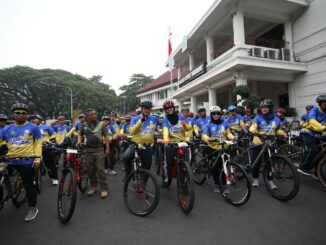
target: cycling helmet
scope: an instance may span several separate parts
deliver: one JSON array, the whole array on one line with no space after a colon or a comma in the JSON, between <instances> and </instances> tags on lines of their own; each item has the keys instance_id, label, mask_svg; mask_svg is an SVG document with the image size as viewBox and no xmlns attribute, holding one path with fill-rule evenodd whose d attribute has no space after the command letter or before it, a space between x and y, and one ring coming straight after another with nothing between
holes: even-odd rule
<instances>
[{"instance_id":1,"label":"cycling helmet","mask_svg":"<svg viewBox=\"0 0 326 245\"><path fill-rule=\"evenodd\" d=\"M153 107L153 103L150 101L144 101L140 103L139 107L144 108L152 108Z\"/></svg>"},{"instance_id":2,"label":"cycling helmet","mask_svg":"<svg viewBox=\"0 0 326 245\"><path fill-rule=\"evenodd\" d=\"M281 107L280 107L275 111L278 112L284 115L286 114L286 109L285 109Z\"/></svg>"},{"instance_id":3,"label":"cycling helmet","mask_svg":"<svg viewBox=\"0 0 326 245\"><path fill-rule=\"evenodd\" d=\"M228 112L232 111L237 109L237 107L233 105L230 105L228 108Z\"/></svg>"},{"instance_id":4,"label":"cycling helmet","mask_svg":"<svg viewBox=\"0 0 326 245\"><path fill-rule=\"evenodd\" d=\"M220 112L221 114L222 111L220 107L218 106L213 106L211 107L210 108L210 113L215 112Z\"/></svg>"},{"instance_id":5,"label":"cycling helmet","mask_svg":"<svg viewBox=\"0 0 326 245\"><path fill-rule=\"evenodd\" d=\"M310 111L314 106L312 105L307 105L306 108L306 110Z\"/></svg>"},{"instance_id":6,"label":"cycling helmet","mask_svg":"<svg viewBox=\"0 0 326 245\"><path fill-rule=\"evenodd\" d=\"M110 120L110 116L108 115L103 115L102 118L102 120Z\"/></svg>"},{"instance_id":7,"label":"cycling helmet","mask_svg":"<svg viewBox=\"0 0 326 245\"><path fill-rule=\"evenodd\" d=\"M202 106L198 106L197 109L198 114L200 112L206 111L205 107L201 105Z\"/></svg>"},{"instance_id":8,"label":"cycling helmet","mask_svg":"<svg viewBox=\"0 0 326 245\"><path fill-rule=\"evenodd\" d=\"M24 110L28 112L28 105L27 105L23 103L16 103L12 106L11 111L13 112L15 110L19 109Z\"/></svg>"},{"instance_id":9,"label":"cycling helmet","mask_svg":"<svg viewBox=\"0 0 326 245\"><path fill-rule=\"evenodd\" d=\"M272 107L273 105L272 101L270 99L266 99L260 102L260 108L265 107L265 106Z\"/></svg>"},{"instance_id":10,"label":"cycling helmet","mask_svg":"<svg viewBox=\"0 0 326 245\"><path fill-rule=\"evenodd\" d=\"M125 117L126 121L130 121L131 120L131 116L128 115Z\"/></svg>"},{"instance_id":11,"label":"cycling helmet","mask_svg":"<svg viewBox=\"0 0 326 245\"><path fill-rule=\"evenodd\" d=\"M0 120L4 121L5 119L5 121L9 119L8 118L5 114L0 114Z\"/></svg>"},{"instance_id":12,"label":"cycling helmet","mask_svg":"<svg viewBox=\"0 0 326 245\"><path fill-rule=\"evenodd\" d=\"M78 118L85 118L85 114L82 113L78 115Z\"/></svg>"},{"instance_id":13,"label":"cycling helmet","mask_svg":"<svg viewBox=\"0 0 326 245\"><path fill-rule=\"evenodd\" d=\"M319 103L323 101L326 102L326 94L322 94L324 95L320 95L316 98L316 102Z\"/></svg>"},{"instance_id":14,"label":"cycling helmet","mask_svg":"<svg viewBox=\"0 0 326 245\"><path fill-rule=\"evenodd\" d=\"M174 102L170 100L168 100L164 102L163 105L163 109L166 110L170 108L176 108L174 106Z\"/></svg>"}]
</instances>

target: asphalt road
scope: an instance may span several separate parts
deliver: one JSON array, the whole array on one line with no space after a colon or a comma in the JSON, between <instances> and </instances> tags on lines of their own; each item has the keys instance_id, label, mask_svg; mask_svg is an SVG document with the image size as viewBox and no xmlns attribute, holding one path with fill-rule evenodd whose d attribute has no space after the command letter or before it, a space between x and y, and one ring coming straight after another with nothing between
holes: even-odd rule
<instances>
[{"instance_id":1,"label":"asphalt road","mask_svg":"<svg viewBox=\"0 0 326 245\"><path fill-rule=\"evenodd\" d=\"M157 208L149 217L142 218L132 215L125 206L122 195L122 181L123 173L119 164L116 169L120 172L117 176L109 176L110 192L110 197L102 201L98 195L91 197L78 193L77 204L74 215L68 224L62 225L57 218L56 203L57 187L52 187L47 176L43 183L44 188L43 193L39 196L38 207L40 211L38 217L33 221L26 224L23 220L28 208L26 204L18 210L9 202L0 213L0 244L31 244L35 245L68 244L133 244L221 244L225 245L232 244L242 245L295 244L316 244L321 245L326 244L326 190L315 180L301 176L301 188L297 197L288 203L282 203L272 198L264 187L254 189L250 200L244 207L236 208L226 203L219 194L213 193L211 185L196 186L196 197L194 209L190 215L185 216L178 206L175 181L169 190L161 190L161 199Z\"/></svg>"}]
</instances>

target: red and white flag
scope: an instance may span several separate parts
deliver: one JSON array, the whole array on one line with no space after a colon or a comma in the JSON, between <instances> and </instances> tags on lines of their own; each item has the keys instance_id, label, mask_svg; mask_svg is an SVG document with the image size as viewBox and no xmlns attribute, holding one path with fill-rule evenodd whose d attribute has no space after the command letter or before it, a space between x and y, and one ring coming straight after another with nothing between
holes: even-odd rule
<instances>
[{"instance_id":1,"label":"red and white flag","mask_svg":"<svg viewBox=\"0 0 326 245\"><path fill-rule=\"evenodd\" d=\"M172 45L171 40L172 34L170 30L170 29L169 27L169 32L168 47L168 61L169 71L171 72L174 66L174 60L172 50Z\"/></svg>"}]
</instances>

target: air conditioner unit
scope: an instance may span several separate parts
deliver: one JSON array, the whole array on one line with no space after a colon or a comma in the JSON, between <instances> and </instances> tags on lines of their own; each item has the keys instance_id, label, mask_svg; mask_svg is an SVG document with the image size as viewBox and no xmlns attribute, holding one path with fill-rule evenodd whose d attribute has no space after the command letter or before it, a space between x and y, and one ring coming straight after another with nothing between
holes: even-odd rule
<instances>
[{"instance_id":1,"label":"air conditioner unit","mask_svg":"<svg viewBox=\"0 0 326 245\"><path fill-rule=\"evenodd\" d=\"M278 59L278 55L277 50L272 50L268 49L270 50L265 50L265 58L272 59Z\"/></svg>"},{"instance_id":2,"label":"air conditioner unit","mask_svg":"<svg viewBox=\"0 0 326 245\"><path fill-rule=\"evenodd\" d=\"M280 56L281 60L286 61L291 61L291 51L290 49L282 48L280 50Z\"/></svg>"},{"instance_id":3,"label":"air conditioner unit","mask_svg":"<svg viewBox=\"0 0 326 245\"><path fill-rule=\"evenodd\" d=\"M262 49L260 48L252 48L250 51L250 55L254 57L263 57Z\"/></svg>"}]
</instances>

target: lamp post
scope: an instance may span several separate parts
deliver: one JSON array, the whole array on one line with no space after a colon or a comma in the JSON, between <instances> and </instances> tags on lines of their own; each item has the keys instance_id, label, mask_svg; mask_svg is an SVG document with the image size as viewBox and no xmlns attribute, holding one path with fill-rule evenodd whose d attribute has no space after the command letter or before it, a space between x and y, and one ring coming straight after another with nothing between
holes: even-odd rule
<instances>
[{"instance_id":1,"label":"lamp post","mask_svg":"<svg viewBox=\"0 0 326 245\"><path fill-rule=\"evenodd\" d=\"M40 83L50 86L57 87L61 87L66 88L70 90L70 99L71 109L70 107L71 113L71 122L73 119L73 92L71 88L70 87L56 84L50 84L43 82Z\"/></svg>"},{"instance_id":2,"label":"lamp post","mask_svg":"<svg viewBox=\"0 0 326 245\"><path fill-rule=\"evenodd\" d=\"M123 97L123 113L125 116L125 102L126 96L121 96L122 99Z\"/></svg>"}]
</instances>

